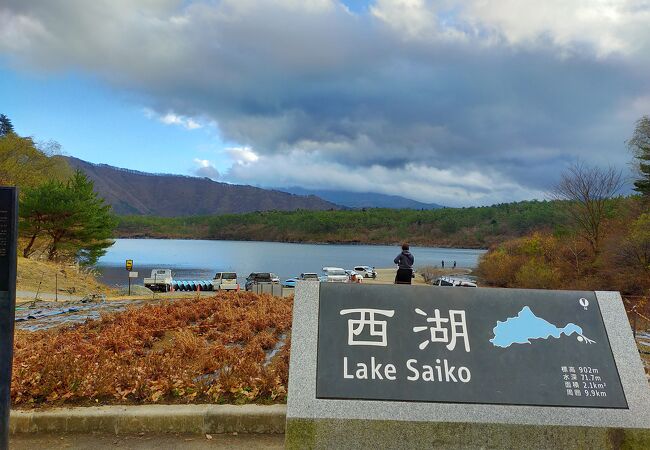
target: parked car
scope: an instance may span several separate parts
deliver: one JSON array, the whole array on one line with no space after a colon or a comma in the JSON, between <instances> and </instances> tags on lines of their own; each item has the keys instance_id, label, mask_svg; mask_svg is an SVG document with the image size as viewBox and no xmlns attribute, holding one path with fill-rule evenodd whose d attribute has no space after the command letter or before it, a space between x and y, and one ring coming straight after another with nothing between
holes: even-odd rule
<instances>
[{"instance_id":1,"label":"parked car","mask_svg":"<svg viewBox=\"0 0 650 450\"><path fill-rule=\"evenodd\" d=\"M172 271L169 269L152 269L150 277L144 278L144 283L145 287L153 291L159 291L166 292L170 291L173 284L173 280Z\"/></svg>"},{"instance_id":2,"label":"parked car","mask_svg":"<svg viewBox=\"0 0 650 450\"><path fill-rule=\"evenodd\" d=\"M240 286L237 280L237 273L233 272L218 272L215 276L212 281L213 290L239 290Z\"/></svg>"},{"instance_id":3,"label":"parked car","mask_svg":"<svg viewBox=\"0 0 650 450\"><path fill-rule=\"evenodd\" d=\"M319 278L318 274L314 273L301 273L299 279L305 281L320 281Z\"/></svg>"},{"instance_id":4,"label":"parked car","mask_svg":"<svg viewBox=\"0 0 650 450\"><path fill-rule=\"evenodd\" d=\"M281 284L285 287L295 288L297 282L300 281L316 281L316 282L320 281L318 274L314 273L301 273L300 276L287 279Z\"/></svg>"},{"instance_id":5,"label":"parked car","mask_svg":"<svg viewBox=\"0 0 650 450\"><path fill-rule=\"evenodd\" d=\"M281 283L283 287L286 287L291 288L295 288L296 284L296 283L299 279L299 277L293 277L295 278L290 278Z\"/></svg>"},{"instance_id":6,"label":"parked car","mask_svg":"<svg viewBox=\"0 0 650 450\"><path fill-rule=\"evenodd\" d=\"M465 279L445 276L436 279L432 284L435 286L460 287L477 287L477 283L473 281Z\"/></svg>"},{"instance_id":7,"label":"parked car","mask_svg":"<svg viewBox=\"0 0 650 450\"><path fill-rule=\"evenodd\" d=\"M245 291L251 291L254 284L265 283L273 284L274 283L279 283L279 278L275 274L266 272L252 272L247 278L245 284Z\"/></svg>"},{"instance_id":8,"label":"parked car","mask_svg":"<svg viewBox=\"0 0 650 450\"><path fill-rule=\"evenodd\" d=\"M373 279L377 277L377 274L374 267L366 266L354 266L354 271L360 274L365 278L373 278Z\"/></svg>"},{"instance_id":9,"label":"parked car","mask_svg":"<svg viewBox=\"0 0 650 450\"><path fill-rule=\"evenodd\" d=\"M323 267L324 277L325 277L325 281L330 282L349 282L349 276L343 268L333 267Z\"/></svg>"}]
</instances>

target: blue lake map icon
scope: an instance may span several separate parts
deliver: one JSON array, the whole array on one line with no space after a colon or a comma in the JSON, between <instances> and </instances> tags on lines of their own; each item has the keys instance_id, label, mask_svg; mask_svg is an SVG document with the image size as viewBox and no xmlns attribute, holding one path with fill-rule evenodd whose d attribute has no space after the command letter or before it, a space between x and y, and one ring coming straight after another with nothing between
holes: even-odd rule
<instances>
[{"instance_id":1,"label":"blue lake map icon","mask_svg":"<svg viewBox=\"0 0 650 450\"><path fill-rule=\"evenodd\" d=\"M533 339L543 339L547 340L551 337L558 339L563 335L569 336L575 333L578 341L589 345L596 342L584 336L582 328L574 323L569 323L562 328L554 325L542 318L536 316L528 306L524 306L517 316L508 318L504 322L498 321L493 331L495 336L489 341L496 347L506 348L514 344L531 344Z\"/></svg>"}]
</instances>

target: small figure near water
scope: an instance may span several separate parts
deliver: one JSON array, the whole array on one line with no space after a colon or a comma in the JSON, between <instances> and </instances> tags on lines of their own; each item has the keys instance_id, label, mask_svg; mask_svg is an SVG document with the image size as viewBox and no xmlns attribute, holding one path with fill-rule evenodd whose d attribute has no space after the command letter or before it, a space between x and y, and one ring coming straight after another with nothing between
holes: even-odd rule
<instances>
[{"instance_id":1,"label":"small figure near water","mask_svg":"<svg viewBox=\"0 0 650 450\"><path fill-rule=\"evenodd\" d=\"M455 270L457 263L456 265L456 261L453 261L453 267Z\"/></svg>"},{"instance_id":2,"label":"small figure near water","mask_svg":"<svg viewBox=\"0 0 650 450\"><path fill-rule=\"evenodd\" d=\"M441 262L441 266L444 270L445 264L444 260L443 259Z\"/></svg>"},{"instance_id":3,"label":"small figure near water","mask_svg":"<svg viewBox=\"0 0 650 450\"><path fill-rule=\"evenodd\" d=\"M404 243L402 246L402 252L394 259L394 263L398 264L398 268L397 273L395 279L395 284L411 284L411 281L413 272L414 256L410 252L408 243Z\"/></svg>"}]
</instances>

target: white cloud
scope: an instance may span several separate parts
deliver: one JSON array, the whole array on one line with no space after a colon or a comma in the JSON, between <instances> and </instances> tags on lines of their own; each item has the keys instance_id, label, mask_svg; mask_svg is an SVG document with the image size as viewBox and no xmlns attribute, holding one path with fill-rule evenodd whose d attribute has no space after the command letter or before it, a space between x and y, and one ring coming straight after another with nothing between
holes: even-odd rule
<instances>
[{"instance_id":1,"label":"white cloud","mask_svg":"<svg viewBox=\"0 0 650 450\"><path fill-rule=\"evenodd\" d=\"M496 1L480 0L453 1L449 0L433 1L429 0L377 0L371 9L373 15L406 38L432 40L451 37L456 39L473 38L476 44L498 44L503 40L510 44L525 47L546 47L550 43L563 52L579 54L590 49L599 57L617 53L627 55L633 54L647 60L650 47L650 2L643 0L503 0Z\"/></svg>"},{"instance_id":2,"label":"white cloud","mask_svg":"<svg viewBox=\"0 0 650 450\"><path fill-rule=\"evenodd\" d=\"M149 108L144 108L144 113L147 118L154 118L167 125L175 125L183 127L189 130L203 128L203 124L190 117L188 117L169 112L163 115L158 115L156 112Z\"/></svg>"},{"instance_id":3,"label":"white cloud","mask_svg":"<svg viewBox=\"0 0 650 450\"><path fill-rule=\"evenodd\" d=\"M335 187L386 192L450 202L490 202L532 196L551 184L565 165L579 156L589 163L611 161L625 168L624 144L637 117L648 112L650 57L649 0L377 0L361 12L353 14L335 0L227 0L215 1L141 0L135 9L129 0L69 0L61 3L48 0L3 0L0 7L0 56L4 62L37 71L79 70L148 102L150 118L190 130L218 123L221 140L236 145L225 152L233 162L231 176L245 182L273 186L283 182L319 188ZM197 170L207 171L212 167L197 163Z\"/></svg>"},{"instance_id":4,"label":"white cloud","mask_svg":"<svg viewBox=\"0 0 650 450\"><path fill-rule=\"evenodd\" d=\"M504 173L495 173L490 170L469 169L465 166L454 169L439 169L428 165L408 164L403 167L389 168L381 166L359 167L336 162L326 162L300 150L281 155L263 155L254 161L246 164L235 163L224 176L230 182L260 185L268 187L284 187L299 186L310 189L328 189L358 192L374 192L392 195L398 195L424 202L432 202L450 206L461 206L498 203L514 199L543 198L544 192L528 188L510 179Z\"/></svg>"},{"instance_id":5,"label":"white cloud","mask_svg":"<svg viewBox=\"0 0 650 450\"><path fill-rule=\"evenodd\" d=\"M650 3L645 0L547 0L543 1L531 0L501 0L497 2L488 2L484 0L470 0L464 10L465 18L480 27L493 29L501 34L510 42L520 44L546 39L563 48L575 48L585 44L593 47L598 55L603 56L613 53L633 54L648 57L638 53L648 49L648 30L650 26Z\"/></svg>"},{"instance_id":6,"label":"white cloud","mask_svg":"<svg viewBox=\"0 0 650 450\"><path fill-rule=\"evenodd\" d=\"M21 14L13 14L8 10L2 10L0 7L0 50L4 49L10 52L18 52L25 48L29 48L34 40L47 38L48 33L42 23L36 19L27 15Z\"/></svg>"},{"instance_id":7,"label":"white cloud","mask_svg":"<svg viewBox=\"0 0 650 450\"><path fill-rule=\"evenodd\" d=\"M373 16L386 23L391 27L403 33L409 37L415 37L430 33L436 30L438 26L437 16L433 7L428 7L424 0L378 0L369 8Z\"/></svg>"},{"instance_id":8,"label":"white cloud","mask_svg":"<svg viewBox=\"0 0 650 450\"><path fill-rule=\"evenodd\" d=\"M202 125L195 121L195 120L171 113L168 113L158 119L162 122L169 125L178 125L183 127L189 130L197 129L198 128L202 128Z\"/></svg>"},{"instance_id":9,"label":"white cloud","mask_svg":"<svg viewBox=\"0 0 650 450\"><path fill-rule=\"evenodd\" d=\"M231 147L225 149L226 152L234 162L236 164L245 165L259 161L259 156L249 147Z\"/></svg>"},{"instance_id":10,"label":"white cloud","mask_svg":"<svg viewBox=\"0 0 650 450\"><path fill-rule=\"evenodd\" d=\"M192 172L196 175L202 177L206 177L215 180L219 178L220 176L219 172L209 160L196 158L192 161L197 165Z\"/></svg>"}]
</instances>

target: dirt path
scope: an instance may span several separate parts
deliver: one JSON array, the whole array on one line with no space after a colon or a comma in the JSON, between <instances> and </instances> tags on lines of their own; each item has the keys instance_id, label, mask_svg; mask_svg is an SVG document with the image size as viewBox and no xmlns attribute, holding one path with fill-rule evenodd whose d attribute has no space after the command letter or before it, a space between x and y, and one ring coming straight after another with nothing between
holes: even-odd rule
<instances>
[{"instance_id":1,"label":"dirt path","mask_svg":"<svg viewBox=\"0 0 650 450\"><path fill-rule=\"evenodd\" d=\"M61 293L57 294L48 292L37 292L33 291L17 290L16 293L16 299L17 303L30 302L36 300L36 299L48 301L67 301L77 301L82 300L83 296L66 293Z\"/></svg>"}]
</instances>

